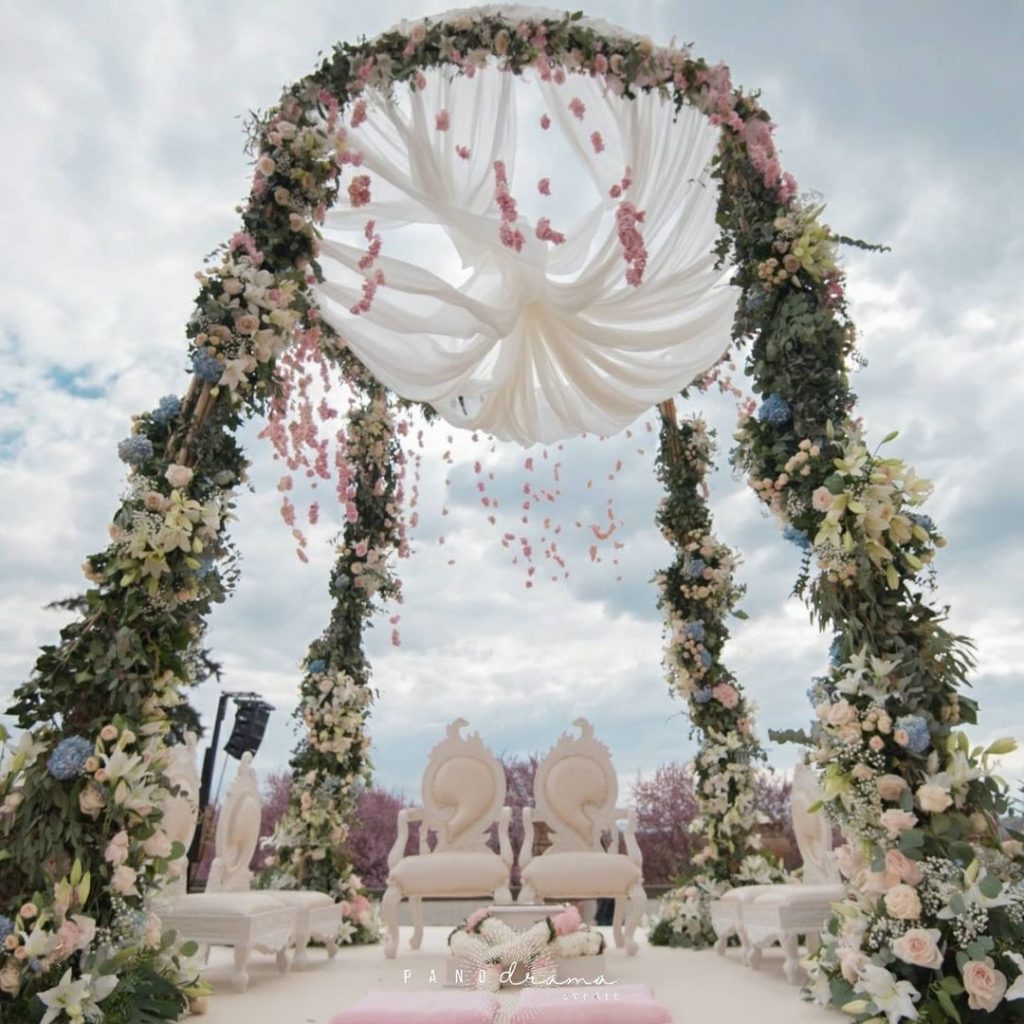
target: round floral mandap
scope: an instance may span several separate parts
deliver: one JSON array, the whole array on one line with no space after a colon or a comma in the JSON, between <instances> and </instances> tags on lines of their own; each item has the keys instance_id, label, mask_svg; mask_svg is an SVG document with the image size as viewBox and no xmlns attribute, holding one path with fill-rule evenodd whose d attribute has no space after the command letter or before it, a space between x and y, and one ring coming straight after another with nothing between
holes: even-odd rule
<instances>
[{"instance_id":1,"label":"round floral mandap","mask_svg":"<svg viewBox=\"0 0 1024 1024\"><path fill-rule=\"evenodd\" d=\"M759 96L733 87L728 68L572 13L479 7L401 26L368 42L341 44L250 127L255 170L240 229L205 266L187 332L192 384L137 416L117 452L128 467L128 490L110 525L110 543L83 563L88 585L56 643L46 646L9 710L21 732L0 761L0 1016L14 1024L102 1018L112 1022L179 1018L200 986L191 948L162 933L152 900L182 868L184 851L161 831L166 748L196 722L186 694L210 672L203 624L238 575L227 525L248 464L234 434L256 416L285 466L282 513L304 553L292 477L333 478L342 512L330 620L304 658L291 805L277 829L264 885L300 885L359 900L344 847L356 784L368 775L366 723L373 697L362 630L401 590L394 559L406 555L408 439L417 415L525 442L616 430L656 405L663 421L658 471L667 491L657 519L676 554L657 582L666 620L668 676L699 733L700 875L673 897L693 946L708 940L702 893L761 876L752 808L753 767L760 755L750 704L720 656L737 598L734 554L713 535L703 484L712 442L701 421L676 415L691 386L733 389L723 363L743 351L753 399L742 399L732 461L805 559L797 585L819 627L835 632L832 664L810 687L815 716L807 757L820 770L824 810L842 830L849 899L837 905L812 963L808 994L859 1021L1018 1020L1024 991L1024 866L1020 841L1000 831L1007 796L993 763L1013 742L973 749L961 727L976 721L977 704L964 693L972 663L970 641L950 633L928 594L940 530L920 509L931 488L856 419L849 375L857 354L836 250L845 243L782 168ZM574 153L601 200L564 225L543 210L558 181L511 154L512 98L526 88L538 131ZM435 266L419 264L430 238L446 246Z\"/></svg>"}]
</instances>

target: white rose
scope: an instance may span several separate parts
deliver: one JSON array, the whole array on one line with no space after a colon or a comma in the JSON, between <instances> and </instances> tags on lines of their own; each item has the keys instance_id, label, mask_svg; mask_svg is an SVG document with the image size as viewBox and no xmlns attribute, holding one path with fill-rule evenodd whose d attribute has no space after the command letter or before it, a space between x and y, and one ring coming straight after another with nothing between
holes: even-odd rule
<instances>
[{"instance_id":1,"label":"white rose","mask_svg":"<svg viewBox=\"0 0 1024 1024\"><path fill-rule=\"evenodd\" d=\"M878 789L879 794L883 800L893 802L899 799L903 792L909 788L907 782L900 776L893 774L887 774L879 777L876 784Z\"/></svg>"},{"instance_id":2,"label":"white rose","mask_svg":"<svg viewBox=\"0 0 1024 1024\"><path fill-rule=\"evenodd\" d=\"M989 957L982 961L968 961L964 966L962 972L963 983L969 997L968 1004L971 1009L978 1009L991 1012L1002 1000L1007 988L1007 979L1005 975L994 968L994 961Z\"/></svg>"},{"instance_id":3,"label":"white rose","mask_svg":"<svg viewBox=\"0 0 1024 1024\"><path fill-rule=\"evenodd\" d=\"M932 784L924 784L917 789L916 798L918 805L923 811L930 813L941 813L948 809L954 801L946 789L938 785Z\"/></svg>"},{"instance_id":4,"label":"white rose","mask_svg":"<svg viewBox=\"0 0 1024 1024\"><path fill-rule=\"evenodd\" d=\"M172 843L166 832L161 829L154 832L156 833L144 842L143 848L147 856L154 858L168 858L172 851Z\"/></svg>"},{"instance_id":5,"label":"white rose","mask_svg":"<svg viewBox=\"0 0 1024 1024\"><path fill-rule=\"evenodd\" d=\"M193 471L191 468L177 464L171 464L165 472L165 478L172 487L178 488L187 487L193 477Z\"/></svg>"},{"instance_id":6,"label":"white rose","mask_svg":"<svg viewBox=\"0 0 1024 1024\"><path fill-rule=\"evenodd\" d=\"M12 996L17 996L21 986L21 973L18 969L13 959L9 959L0 972L0 991Z\"/></svg>"},{"instance_id":7,"label":"white rose","mask_svg":"<svg viewBox=\"0 0 1024 1024\"><path fill-rule=\"evenodd\" d=\"M884 900L886 910L892 917L903 920L915 920L919 918L921 913L921 904L919 896L914 888L906 884L899 884L890 889L885 895Z\"/></svg>"},{"instance_id":8,"label":"white rose","mask_svg":"<svg viewBox=\"0 0 1024 1024\"><path fill-rule=\"evenodd\" d=\"M105 804L105 798L101 789L93 783L88 783L79 794L79 806L82 813L96 819Z\"/></svg>"},{"instance_id":9,"label":"white rose","mask_svg":"<svg viewBox=\"0 0 1024 1024\"><path fill-rule=\"evenodd\" d=\"M912 928L894 941L892 947L893 951L898 958L911 965L936 970L942 966L943 956L937 945L942 933L937 929Z\"/></svg>"}]
</instances>

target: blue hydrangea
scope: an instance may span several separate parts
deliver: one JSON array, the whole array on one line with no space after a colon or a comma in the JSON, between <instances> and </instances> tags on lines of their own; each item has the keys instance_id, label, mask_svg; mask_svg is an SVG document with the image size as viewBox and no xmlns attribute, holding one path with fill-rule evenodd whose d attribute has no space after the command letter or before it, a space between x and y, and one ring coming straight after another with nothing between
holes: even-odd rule
<instances>
[{"instance_id":1,"label":"blue hydrangea","mask_svg":"<svg viewBox=\"0 0 1024 1024\"><path fill-rule=\"evenodd\" d=\"M812 546L812 542L805 532L790 524L785 527L783 534L784 539L794 544L804 551L809 551Z\"/></svg>"},{"instance_id":2,"label":"blue hydrangea","mask_svg":"<svg viewBox=\"0 0 1024 1024\"><path fill-rule=\"evenodd\" d=\"M133 435L119 442L117 450L120 459L128 465L137 466L152 457L154 449L152 443L147 437L140 435Z\"/></svg>"},{"instance_id":3,"label":"blue hydrangea","mask_svg":"<svg viewBox=\"0 0 1024 1024\"><path fill-rule=\"evenodd\" d=\"M216 559L211 554L201 554L199 561L199 566L195 573L199 579L204 579L214 570Z\"/></svg>"},{"instance_id":4,"label":"blue hydrangea","mask_svg":"<svg viewBox=\"0 0 1024 1024\"><path fill-rule=\"evenodd\" d=\"M313 675L323 673L326 669L326 660L317 658L309 663L309 672Z\"/></svg>"},{"instance_id":5,"label":"blue hydrangea","mask_svg":"<svg viewBox=\"0 0 1024 1024\"><path fill-rule=\"evenodd\" d=\"M684 629L685 634L692 639L698 642L703 642L706 634L704 625L702 621L699 620L687 623Z\"/></svg>"},{"instance_id":6,"label":"blue hydrangea","mask_svg":"<svg viewBox=\"0 0 1024 1024\"><path fill-rule=\"evenodd\" d=\"M152 413L152 417L154 421L160 424L167 424L180 412L181 402L177 395L167 395L160 399L157 407Z\"/></svg>"},{"instance_id":7,"label":"blue hydrangea","mask_svg":"<svg viewBox=\"0 0 1024 1024\"><path fill-rule=\"evenodd\" d=\"M2 945L8 936L14 933L14 923L10 918L4 915L0 915L0 945Z\"/></svg>"},{"instance_id":8,"label":"blue hydrangea","mask_svg":"<svg viewBox=\"0 0 1024 1024\"><path fill-rule=\"evenodd\" d=\"M705 563L702 559L696 558L691 561L689 571L690 577L696 579L702 577L704 571L706 567Z\"/></svg>"},{"instance_id":9,"label":"blue hydrangea","mask_svg":"<svg viewBox=\"0 0 1024 1024\"><path fill-rule=\"evenodd\" d=\"M829 663L834 667L840 666L843 662L843 658L842 641L841 637L835 637L833 640L829 650Z\"/></svg>"},{"instance_id":10,"label":"blue hydrangea","mask_svg":"<svg viewBox=\"0 0 1024 1024\"><path fill-rule=\"evenodd\" d=\"M712 693L710 687L702 687L695 691L693 695L693 701L701 705L709 703L712 699Z\"/></svg>"},{"instance_id":11,"label":"blue hydrangea","mask_svg":"<svg viewBox=\"0 0 1024 1024\"><path fill-rule=\"evenodd\" d=\"M930 516L925 514L911 513L907 516L914 524L920 526L930 534L937 533L936 525Z\"/></svg>"},{"instance_id":12,"label":"blue hydrangea","mask_svg":"<svg viewBox=\"0 0 1024 1024\"><path fill-rule=\"evenodd\" d=\"M807 695L811 705L815 707L825 701L830 701L834 695L835 689L832 680L826 677L817 677L812 680L812 684L807 691Z\"/></svg>"},{"instance_id":13,"label":"blue hydrangea","mask_svg":"<svg viewBox=\"0 0 1024 1024\"><path fill-rule=\"evenodd\" d=\"M757 416L759 421L775 427L782 427L792 420L792 412L788 403L779 394L771 394L766 397L759 408Z\"/></svg>"},{"instance_id":14,"label":"blue hydrangea","mask_svg":"<svg viewBox=\"0 0 1024 1024\"><path fill-rule=\"evenodd\" d=\"M48 759L47 768L51 776L60 781L68 781L80 775L84 768L86 760L94 754L94 744L83 736L71 736L63 739L58 743Z\"/></svg>"},{"instance_id":15,"label":"blue hydrangea","mask_svg":"<svg viewBox=\"0 0 1024 1024\"><path fill-rule=\"evenodd\" d=\"M197 350L192 357L192 370L196 377L201 381L209 383L217 382L223 374L223 366L217 358L205 350Z\"/></svg>"},{"instance_id":16,"label":"blue hydrangea","mask_svg":"<svg viewBox=\"0 0 1024 1024\"><path fill-rule=\"evenodd\" d=\"M706 649L701 650L699 658L703 666L706 668L710 667L712 660L710 652Z\"/></svg>"},{"instance_id":17,"label":"blue hydrangea","mask_svg":"<svg viewBox=\"0 0 1024 1024\"><path fill-rule=\"evenodd\" d=\"M755 291L747 294L744 298L744 303L746 310L750 313L755 313L761 310L764 306L766 301L766 297L763 291Z\"/></svg>"},{"instance_id":18,"label":"blue hydrangea","mask_svg":"<svg viewBox=\"0 0 1024 1024\"><path fill-rule=\"evenodd\" d=\"M906 748L912 752L920 754L927 750L930 744L930 733L927 721L923 717L915 715L903 715L896 720L896 729L904 731L907 735Z\"/></svg>"}]
</instances>

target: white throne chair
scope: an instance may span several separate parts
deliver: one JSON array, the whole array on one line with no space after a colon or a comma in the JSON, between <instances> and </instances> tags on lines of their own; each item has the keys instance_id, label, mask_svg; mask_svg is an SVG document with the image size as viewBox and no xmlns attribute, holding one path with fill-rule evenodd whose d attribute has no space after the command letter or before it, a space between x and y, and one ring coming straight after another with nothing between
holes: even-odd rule
<instances>
[{"instance_id":1,"label":"white throne chair","mask_svg":"<svg viewBox=\"0 0 1024 1024\"><path fill-rule=\"evenodd\" d=\"M422 807L403 808L398 815L398 836L388 858L389 876L382 904L383 919L388 932L384 955L394 958L398 945L398 904L408 898L414 927L410 945L417 950L423 937L422 898L491 896L497 904L511 904L510 878L513 858L509 836L511 809L504 806L506 789L505 770L475 732L463 738L459 731L469 724L461 717L448 725L445 739L432 749L422 781ZM410 822L420 822L419 854L405 856ZM486 835L494 820L498 822L499 854L487 847ZM435 832L437 841L431 850L428 833Z\"/></svg>"},{"instance_id":2,"label":"white throne chair","mask_svg":"<svg viewBox=\"0 0 1024 1024\"><path fill-rule=\"evenodd\" d=\"M164 924L203 946L222 945L234 947L233 987L240 992L248 988L248 964L253 950L274 952L280 972L289 970L288 945L300 931L296 911L283 904L274 893L249 891L250 873L248 867L258 842L261 810L255 774L251 767L251 754L244 755L222 810L216 834L216 854L205 893L186 893L184 870L161 895L157 911ZM165 805L164 827L172 841L181 841L188 849L197 823L199 782L195 767L195 742L172 749L166 775L181 788L178 795L170 797ZM244 887L236 888L244 877Z\"/></svg>"},{"instance_id":3,"label":"white throne chair","mask_svg":"<svg viewBox=\"0 0 1024 1024\"><path fill-rule=\"evenodd\" d=\"M756 969L760 964L763 948L778 942L785 953L784 968L787 979L794 984L802 982L804 974L799 962L799 938L804 935L811 952L817 947L819 934L829 915L832 903L842 900L846 894L832 850L832 825L824 811L811 812L810 808L821 801L821 794L814 771L804 764L794 769L791 806L795 835L803 862L803 876L801 882L737 887L711 905L712 923L718 937L715 950L723 954L729 937L734 934L739 938L744 963Z\"/></svg>"},{"instance_id":4,"label":"white throne chair","mask_svg":"<svg viewBox=\"0 0 1024 1024\"><path fill-rule=\"evenodd\" d=\"M593 726L582 717L573 723L581 732L577 738L565 732L537 769L534 785L535 808L523 808L524 840L520 855L522 886L518 902L527 904L550 898L581 899L601 897L614 898L613 933L616 946L624 946L631 957L638 948L633 936L646 907L646 894L643 884L641 852L636 840L636 817L634 809L617 809L618 783L608 749L594 738ZM533 858L534 822L544 822L548 827L551 844L539 857ZM606 850L602 838L610 833L612 841ZM626 854L619 853L620 841L625 843ZM626 820L625 830L620 830L620 821Z\"/></svg>"}]
</instances>

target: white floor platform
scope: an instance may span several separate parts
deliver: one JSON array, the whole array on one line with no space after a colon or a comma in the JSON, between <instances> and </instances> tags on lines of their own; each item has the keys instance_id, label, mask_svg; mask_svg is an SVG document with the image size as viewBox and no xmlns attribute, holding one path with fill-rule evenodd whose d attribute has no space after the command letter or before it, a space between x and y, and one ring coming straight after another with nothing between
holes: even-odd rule
<instances>
[{"instance_id":1,"label":"white floor platform","mask_svg":"<svg viewBox=\"0 0 1024 1024\"><path fill-rule=\"evenodd\" d=\"M381 946L342 947L333 962L320 950L311 950L308 969L283 976L277 973L273 957L255 954L249 968L251 979L247 993L234 994L228 984L231 950L214 949L206 977L216 988L203 1024L327 1024L333 1015L355 1003L361 995L372 989L429 989L432 984L443 985L448 927L426 927L421 951L408 950L406 931L397 959L385 960ZM803 1021L836 1024L844 1017L801 1001L798 989L785 983L777 950L766 953L764 965L758 972L741 966L736 950L721 958L711 951L696 952L643 945L633 959L611 946L605 955L607 981L648 984L672 1013L676 1024L798 1024Z\"/></svg>"}]
</instances>

